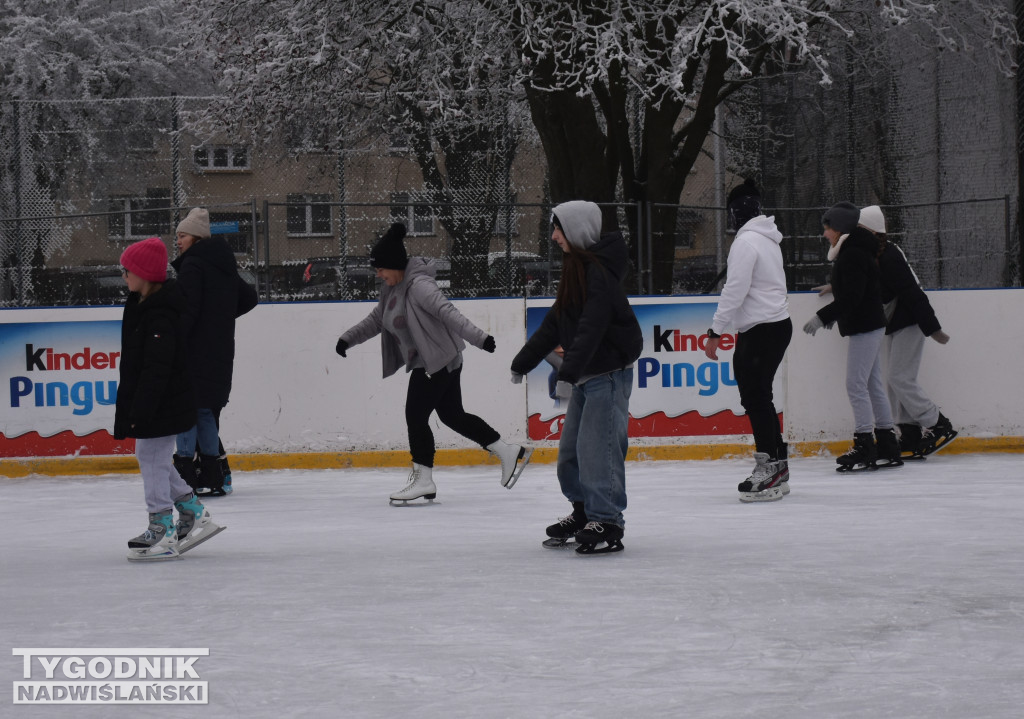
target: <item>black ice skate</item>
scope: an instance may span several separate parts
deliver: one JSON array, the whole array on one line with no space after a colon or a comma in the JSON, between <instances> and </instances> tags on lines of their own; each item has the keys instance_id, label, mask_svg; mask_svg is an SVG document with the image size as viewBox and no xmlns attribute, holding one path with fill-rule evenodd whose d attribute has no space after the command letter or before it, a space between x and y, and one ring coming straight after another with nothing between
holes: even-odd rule
<instances>
[{"instance_id":1,"label":"black ice skate","mask_svg":"<svg viewBox=\"0 0 1024 719\"><path fill-rule=\"evenodd\" d=\"M579 554L587 555L619 552L623 550L622 540L624 533L623 527L611 523L592 521L587 523L584 529L577 533L575 538L578 545L575 551Z\"/></svg>"},{"instance_id":2,"label":"black ice skate","mask_svg":"<svg viewBox=\"0 0 1024 719\"><path fill-rule=\"evenodd\" d=\"M869 432L864 433L855 433L854 440L854 446L847 452L837 458L837 472L844 472L873 471L877 469L876 465L877 453L873 434Z\"/></svg>"},{"instance_id":3,"label":"black ice skate","mask_svg":"<svg viewBox=\"0 0 1024 719\"><path fill-rule=\"evenodd\" d=\"M542 543L546 548L559 548L575 546L574 536L586 526L587 520L582 502L572 502L573 510L572 514L562 517L554 524L547 527L546 532L549 538Z\"/></svg>"},{"instance_id":4,"label":"black ice skate","mask_svg":"<svg viewBox=\"0 0 1024 719\"><path fill-rule=\"evenodd\" d=\"M880 469L898 467L903 465L903 460L901 456L900 442L897 438L893 428L876 428L875 433L877 458L876 466Z\"/></svg>"},{"instance_id":5,"label":"black ice skate","mask_svg":"<svg viewBox=\"0 0 1024 719\"><path fill-rule=\"evenodd\" d=\"M922 433L922 429L920 425L909 423L902 423L898 425L899 431L899 440L901 451L901 458L904 460L924 460L924 455L920 453L920 448Z\"/></svg>"},{"instance_id":6,"label":"black ice skate","mask_svg":"<svg viewBox=\"0 0 1024 719\"><path fill-rule=\"evenodd\" d=\"M918 448L918 452L923 456L927 456L942 449L951 442L958 436L958 432L954 430L949 419L940 413L938 422L931 427L924 429L922 433L921 441Z\"/></svg>"}]
</instances>

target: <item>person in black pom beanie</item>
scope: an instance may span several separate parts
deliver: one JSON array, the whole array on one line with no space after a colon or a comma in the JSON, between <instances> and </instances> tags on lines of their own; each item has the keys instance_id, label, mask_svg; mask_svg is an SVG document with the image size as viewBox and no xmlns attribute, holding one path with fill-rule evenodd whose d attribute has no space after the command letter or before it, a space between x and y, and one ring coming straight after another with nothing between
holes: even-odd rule
<instances>
[{"instance_id":1,"label":"person in black pom beanie","mask_svg":"<svg viewBox=\"0 0 1024 719\"><path fill-rule=\"evenodd\" d=\"M437 268L432 259L408 256L404 244L406 229L402 223L393 223L371 250L371 262L383 284L377 305L367 317L341 335L336 344L336 353L346 358L348 349L380 334L384 378L389 377L404 365L410 375L405 411L413 468L406 486L389 497L394 504L422 498L432 501L438 492L432 477L435 449L429 418L436 411L439 419L456 432L476 442L501 460L501 485L510 489L530 459L532 449L503 441L498 432L480 418L465 411L462 402L461 373L465 341L488 352L495 352L495 339L464 317L440 291L435 280Z\"/></svg>"},{"instance_id":2,"label":"person in black pom beanie","mask_svg":"<svg viewBox=\"0 0 1024 719\"><path fill-rule=\"evenodd\" d=\"M727 260L727 280L707 335L705 353L711 360L718 360L718 351L723 333L735 331L733 365L742 405L750 422L755 444L755 467L750 477L739 483L740 501L745 503L777 501L789 493L788 447L783 439L777 410L774 405L773 384L775 376L791 340L793 328L789 313L785 271L780 244L783 238L773 218L761 214L760 194L753 180L747 179L730 192L728 205L730 220L736 232Z\"/></svg>"}]
</instances>

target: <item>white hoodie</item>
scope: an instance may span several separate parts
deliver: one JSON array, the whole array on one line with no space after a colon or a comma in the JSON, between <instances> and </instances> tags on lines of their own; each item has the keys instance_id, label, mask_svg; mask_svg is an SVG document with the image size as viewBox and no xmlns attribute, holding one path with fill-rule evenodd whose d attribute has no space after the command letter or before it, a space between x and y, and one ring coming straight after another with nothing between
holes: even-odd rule
<instances>
[{"instance_id":1,"label":"white hoodie","mask_svg":"<svg viewBox=\"0 0 1024 719\"><path fill-rule=\"evenodd\" d=\"M727 277L712 324L712 329L720 335L731 329L743 332L758 324L776 322L789 318L786 281L780 244L782 237L772 217L761 215L746 222L737 233L729 252L727 264Z\"/></svg>"}]
</instances>

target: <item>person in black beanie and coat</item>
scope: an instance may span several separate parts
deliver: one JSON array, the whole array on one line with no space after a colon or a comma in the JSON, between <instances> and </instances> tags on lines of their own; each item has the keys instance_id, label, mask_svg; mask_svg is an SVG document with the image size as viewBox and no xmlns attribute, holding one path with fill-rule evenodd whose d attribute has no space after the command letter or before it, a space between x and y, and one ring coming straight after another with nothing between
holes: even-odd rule
<instances>
[{"instance_id":1,"label":"person in black beanie and coat","mask_svg":"<svg viewBox=\"0 0 1024 719\"><path fill-rule=\"evenodd\" d=\"M231 493L232 487L219 436L219 415L229 399L233 374L235 319L254 308L258 300L255 290L239 276L234 253L223 239L211 237L208 210L194 207L176 228L176 240L179 256L171 263L178 275L178 284L186 300L183 322L188 342L188 368L197 397L198 415L196 426L179 434L174 462L181 475L191 486L204 489L216 496ZM197 476L194 457L198 444L199 472Z\"/></svg>"},{"instance_id":2,"label":"person in black beanie and coat","mask_svg":"<svg viewBox=\"0 0 1024 719\"><path fill-rule=\"evenodd\" d=\"M820 329L837 323L841 335L849 338L845 389L855 416L854 448L837 458L838 472L878 468L877 459L884 460L883 468L903 465L881 366L880 352L886 324L881 300L880 273L877 260L878 242L873 233L859 225L860 209L848 202L840 202L823 214L824 237L831 243L827 258L833 262L830 290L835 299L815 314L802 328L812 336Z\"/></svg>"},{"instance_id":3,"label":"person in black beanie and coat","mask_svg":"<svg viewBox=\"0 0 1024 719\"><path fill-rule=\"evenodd\" d=\"M495 339L464 317L440 291L435 280L436 267L433 261L422 257L409 257L404 244L406 229L402 223L394 223L371 250L371 262L383 284L378 304L366 318L342 334L336 343L336 353L345 358L349 348L380 335L384 378L390 376L403 366L410 375L405 410L412 464L412 469L406 487L390 495L391 503L403 503L422 498L432 502L437 492L432 474L435 446L428 419L436 411L439 419L453 430L479 444L501 460L501 485L511 489L530 459L533 449L503 441L498 432L480 418L465 411L462 400L461 375L465 340L488 352L495 352Z\"/></svg>"}]
</instances>

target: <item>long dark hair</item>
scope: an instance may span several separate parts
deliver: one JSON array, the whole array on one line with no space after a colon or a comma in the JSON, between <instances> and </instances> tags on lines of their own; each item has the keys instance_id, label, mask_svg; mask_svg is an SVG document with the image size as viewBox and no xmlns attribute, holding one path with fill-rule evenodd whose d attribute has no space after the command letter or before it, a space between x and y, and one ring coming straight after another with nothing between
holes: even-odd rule
<instances>
[{"instance_id":1,"label":"long dark hair","mask_svg":"<svg viewBox=\"0 0 1024 719\"><path fill-rule=\"evenodd\" d=\"M552 308L554 312L559 313L563 310L578 309L582 308L587 298L587 284L586 279L587 265L598 260L594 254L586 250L580 250L569 244L569 251L563 254L563 261L562 270L555 301Z\"/></svg>"}]
</instances>

